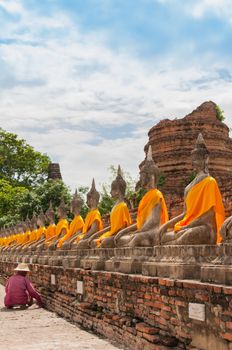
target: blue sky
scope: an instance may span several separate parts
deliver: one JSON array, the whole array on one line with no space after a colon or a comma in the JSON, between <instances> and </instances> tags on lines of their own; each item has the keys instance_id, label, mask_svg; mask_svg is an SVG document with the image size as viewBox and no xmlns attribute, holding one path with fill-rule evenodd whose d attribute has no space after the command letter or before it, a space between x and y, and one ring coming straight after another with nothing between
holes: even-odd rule
<instances>
[{"instance_id":1,"label":"blue sky","mask_svg":"<svg viewBox=\"0 0 232 350\"><path fill-rule=\"evenodd\" d=\"M225 112L226 123L232 127L230 112L232 105L231 95L232 77L232 4L229 0L54 0L0 0L0 126L9 131L18 133L37 149L48 154L54 162L59 161L65 182L73 188L77 186L90 184L93 175L99 185L109 178L108 166L120 164L125 171L129 171L135 179L138 175L138 165L144 157L143 148L147 141L147 131L162 118L170 118L182 117L207 100L212 100L219 104Z\"/></svg>"}]
</instances>

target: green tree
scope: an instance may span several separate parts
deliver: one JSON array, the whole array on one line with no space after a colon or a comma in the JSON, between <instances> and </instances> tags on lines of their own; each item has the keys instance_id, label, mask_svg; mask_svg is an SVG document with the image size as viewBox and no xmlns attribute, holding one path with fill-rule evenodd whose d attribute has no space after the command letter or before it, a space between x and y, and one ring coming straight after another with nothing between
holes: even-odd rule
<instances>
[{"instance_id":1,"label":"green tree","mask_svg":"<svg viewBox=\"0 0 232 350\"><path fill-rule=\"evenodd\" d=\"M60 205L61 198L63 198L68 207L69 208L70 208L71 198L71 191L69 187L61 180L57 179L58 180L53 180L49 179L49 180L40 185L36 187L33 191L38 198L39 196L40 206L45 212L48 209L50 201L52 202L54 208L56 208Z\"/></svg>"},{"instance_id":2,"label":"green tree","mask_svg":"<svg viewBox=\"0 0 232 350\"><path fill-rule=\"evenodd\" d=\"M21 217L18 211L18 206L21 202L24 195L28 190L25 188L21 186L20 187L16 186L12 186L9 182L3 179L0 179L0 227L3 227L5 225L12 225L19 221L20 221Z\"/></svg>"},{"instance_id":3,"label":"green tree","mask_svg":"<svg viewBox=\"0 0 232 350\"><path fill-rule=\"evenodd\" d=\"M103 185L101 195L101 197L98 208L99 208L100 213L103 215L110 213L111 210L114 204L114 201L108 191L105 185Z\"/></svg>"},{"instance_id":4,"label":"green tree","mask_svg":"<svg viewBox=\"0 0 232 350\"><path fill-rule=\"evenodd\" d=\"M4 179L13 185L17 186L21 186L28 187L34 186L44 182L47 177L48 169L48 164L51 162L48 156L39 152L35 151L33 147L27 144L25 140L21 139L15 134L7 132L0 128L0 179Z\"/></svg>"},{"instance_id":5,"label":"green tree","mask_svg":"<svg viewBox=\"0 0 232 350\"><path fill-rule=\"evenodd\" d=\"M60 203L62 196L69 210L70 206L71 200L71 194L70 189L66 186L62 180L49 180L38 186L32 189L21 187L12 186L8 181L2 179L0 182L0 227L7 225L15 224L20 221L24 220L28 215L30 219L34 212L38 214L42 208L44 212L48 209L50 201L52 202L54 210L56 211Z\"/></svg>"},{"instance_id":6,"label":"green tree","mask_svg":"<svg viewBox=\"0 0 232 350\"><path fill-rule=\"evenodd\" d=\"M80 186L77 188L77 192L81 199L82 199L83 203L80 213L80 214L84 219L85 217L86 216L89 209L86 203L86 195L89 189L89 187L84 186Z\"/></svg>"},{"instance_id":7,"label":"green tree","mask_svg":"<svg viewBox=\"0 0 232 350\"><path fill-rule=\"evenodd\" d=\"M222 123L225 119L224 114L224 111L221 109L219 105L216 105L216 113L217 119L221 121Z\"/></svg>"}]
</instances>

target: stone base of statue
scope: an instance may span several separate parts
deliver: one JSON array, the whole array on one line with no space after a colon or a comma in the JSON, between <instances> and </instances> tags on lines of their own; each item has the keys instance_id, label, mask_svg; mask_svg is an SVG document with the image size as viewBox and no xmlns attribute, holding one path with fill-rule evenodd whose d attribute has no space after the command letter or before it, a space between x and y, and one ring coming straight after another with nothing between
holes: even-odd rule
<instances>
[{"instance_id":1,"label":"stone base of statue","mask_svg":"<svg viewBox=\"0 0 232 350\"><path fill-rule=\"evenodd\" d=\"M1 261L12 262L16 263L21 262L32 264L55 266L63 266L63 268L79 268L87 270L109 271L130 274L137 274L156 277L166 277L176 279L190 279L205 282L232 285L232 243L213 245L159 246L151 247L123 248L89 249L58 250L54 251L45 250L40 252L22 252L18 253L2 252L1 257Z\"/></svg>"}]
</instances>

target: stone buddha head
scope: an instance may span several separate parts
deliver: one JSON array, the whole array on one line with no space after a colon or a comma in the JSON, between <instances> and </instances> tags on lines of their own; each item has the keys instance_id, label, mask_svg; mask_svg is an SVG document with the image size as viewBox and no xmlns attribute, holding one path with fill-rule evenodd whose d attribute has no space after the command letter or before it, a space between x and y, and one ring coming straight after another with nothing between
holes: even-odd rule
<instances>
[{"instance_id":1,"label":"stone buddha head","mask_svg":"<svg viewBox=\"0 0 232 350\"><path fill-rule=\"evenodd\" d=\"M24 231L24 222L18 222L16 225L17 234L18 233L23 233Z\"/></svg>"},{"instance_id":2,"label":"stone buddha head","mask_svg":"<svg viewBox=\"0 0 232 350\"><path fill-rule=\"evenodd\" d=\"M72 212L74 216L76 216L80 214L80 210L83 204L83 203L82 199L78 196L77 191L78 190L76 190L73 196L71 203L71 212Z\"/></svg>"},{"instance_id":3,"label":"stone buddha head","mask_svg":"<svg viewBox=\"0 0 232 350\"><path fill-rule=\"evenodd\" d=\"M9 232L10 232L8 227L6 227L5 230L5 236L8 237L9 236Z\"/></svg>"},{"instance_id":4,"label":"stone buddha head","mask_svg":"<svg viewBox=\"0 0 232 350\"><path fill-rule=\"evenodd\" d=\"M146 158L140 170L140 183L143 188L148 189L151 187L156 187L158 181L159 171L158 167L156 166L154 161L152 157L152 149L150 144L149 146Z\"/></svg>"},{"instance_id":5,"label":"stone buddha head","mask_svg":"<svg viewBox=\"0 0 232 350\"><path fill-rule=\"evenodd\" d=\"M92 185L90 190L87 194L87 203L88 207L92 209L96 209L98 205L100 197L100 195L98 191L96 189L95 185L95 181L93 178L92 183Z\"/></svg>"},{"instance_id":6,"label":"stone buddha head","mask_svg":"<svg viewBox=\"0 0 232 350\"><path fill-rule=\"evenodd\" d=\"M198 138L197 138L195 147L191 153L192 159L192 163L194 171L196 171L196 173L198 173L202 171L205 173L208 173L208 166L209 156L209 152L207 148L203 137L201 133L199 133Z\"/></svg>"},{"instance_id":7,"label":"stone buddha head","mask_svg":"<svg viewBox=\"0 0 232 350\"><path fill-rule=\"evenodd\" d=\"M35 213L34 211L32 218L31 219L31 223L30 224L31 230L36 230L37 228L37 218Z\"/></svg>"},{"instance_id":8,"label":"stone buddha head","mask_svg":"<svg viewBox=\"0 0 232 350\"><path fill-rule=\"evenodd\" d=\"M49 223L49 224L53 224L55 220L55 213L52 206L52 202L50 200L50 204L49 207L46 212L45 215Z\"/></svg>"},{"instance_id":9,"label":"stone buddha head","mask_svg":"<svg viewBox=\"0 0 232 350\"><path fill-rule=\"evenodd\" d=\"M59 219L63 219L66 218L67 214L67 207L64 201L64 199L62 196L60 203L59 208L58 206L57 212Z\"/></svg>"},{"instance_id":10,"label":"stone buddha head","mask_svg":"<svg viewBox=\"0 0 232 350\"><path fill-rule=\"evenodd\" d=\"M18 233L17 226L16 224L13 228L12 226L12 230L13 234L17 235L16 234Z\"/></svg>"},{"instance_id":11,"label":"stone buddha head","mask_svg":"<svg viewBox=\"0 0 232 350\"><path fill-rule=\"evenodd\" d=\"M24 227L26 232L27 231L29 230L30 232L31 228L31 222L28 216L27 216L24 222Z\"/></svg>"},{"instance_id":12,"label":"stone buddha head","mask_svg":"<svg viewBox=\"0 0 232 350\"><path fill-rule=\"evenodd\" d=\"M37 217L37 224L40 228L41 227L45 226L46 217L42 209L41 210L38 216Z\"/></svg>"},{"instance_id":13,"label":"stone buddha head","mask_svg":"<svg viewBox=\"0 0 232 350\"><path fill-rule=\"evenodd\" d=\"M126 189L126 182L123 178L121 169L120 165L118 166L117 175L114 181L112 182L111 187L111 197L114 199L124 198Z\"/></svg>"}]
</instances>

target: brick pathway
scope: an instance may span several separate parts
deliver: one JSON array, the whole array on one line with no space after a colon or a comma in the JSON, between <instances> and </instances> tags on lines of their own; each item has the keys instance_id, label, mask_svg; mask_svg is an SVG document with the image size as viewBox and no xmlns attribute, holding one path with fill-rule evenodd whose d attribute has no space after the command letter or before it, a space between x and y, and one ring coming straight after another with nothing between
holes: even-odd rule
<instances>
[{"instance_id":1,"label":"brick pathway","mask_svg":"<svg viewBox=\"0 0 232 350\"><path fill-rule=\"evenodd\" d=\"M92 334L82 330L76 326L71 324L54 314L43 309L39 309L34 305L30 308L26 310L21 310L5 311L3 307L4 289L0 284L0 349L15 350L106 350L116 350L121 348L112 345L107 341L100 338Z\"/></svg>"}]
</instances>

